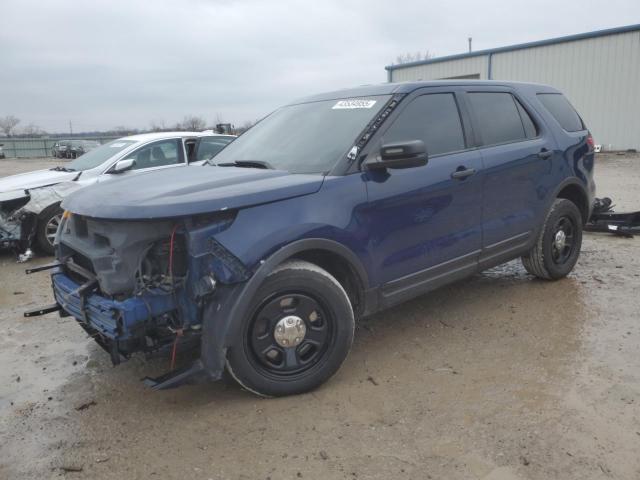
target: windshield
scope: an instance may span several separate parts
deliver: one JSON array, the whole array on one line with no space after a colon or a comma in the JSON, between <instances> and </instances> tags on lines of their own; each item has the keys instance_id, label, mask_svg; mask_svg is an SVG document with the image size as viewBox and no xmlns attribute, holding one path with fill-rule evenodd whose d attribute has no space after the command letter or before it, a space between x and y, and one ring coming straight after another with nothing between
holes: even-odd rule
<instances>
[{"instance_id":1,"label":"windshield","mask_svg":"<svg viewBox=\"0 0 640 480\"><path fill-rule=\"evenodd\" d=\"M326 173L352 148L358 136L385 104L390 96L372 96L305 103L284 107L274 112L231 143L210 161L212 165L247 161L269 165L275 169L284 170L294 173Z\"/></svg>"},{"instance_id":2,"label":"windshield","mask_svg":"<svg viewBox=\"0 0 640 480\"><path fill-rule=\"evenodd\" d=\"M138 143L134 140L130 140L118 139L91 150L67 165L65 167L72 170L79 171L88 170L97 167L116 154L122 151L133 144Z\"/></svg>"}]
</instances>

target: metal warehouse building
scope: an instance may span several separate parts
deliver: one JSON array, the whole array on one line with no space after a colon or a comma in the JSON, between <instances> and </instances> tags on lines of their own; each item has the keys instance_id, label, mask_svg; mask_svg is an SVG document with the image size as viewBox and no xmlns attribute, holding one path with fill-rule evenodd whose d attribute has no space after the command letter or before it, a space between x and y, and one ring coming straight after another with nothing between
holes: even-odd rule
<instances>
[{"instance_id":1,"label":"metal warehouse building","mask_svg":"<svg viewBox=\"0 0 640 480\"><path fill-rule=\"evenodd\" d=\"M389 82L443 79L484 79L522 81L549 84L563 91L582 116L593 134L595 142L607 150L640 149L640 24L473 52L386 67Z\"/></svg>"}]
</instances>

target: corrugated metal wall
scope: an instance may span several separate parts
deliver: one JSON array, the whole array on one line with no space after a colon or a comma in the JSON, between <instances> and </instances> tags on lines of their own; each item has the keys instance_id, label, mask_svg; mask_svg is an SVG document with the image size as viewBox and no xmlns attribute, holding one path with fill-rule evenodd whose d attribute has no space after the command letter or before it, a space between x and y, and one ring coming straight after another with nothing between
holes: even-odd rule
<instances>
[{"instance_id":1,"label":"corrugated metal wall","mask_svg":"<svg viewBox=\"0 0 640 480\"><path fill-rule=\"evenodd\" d=\"M605 149L622 150L631 148L640 149L640 31L635 31L511 51L493 53L491 61L492 79L522 81L549 84L563 91L582 116L592 132L596 143L602 144ZM488 55L477 56L398 69L391 72L391 81L422 80L437 79L467 74L480 73L480 79L486 79L488 70Z\"/></svg>"},{"instance_id":2,"label":"corrugated metal wall","mask_svg":"<svg viewBox=\"0 0 640 480\"><path fill-rule=\"evenodd\" d=\"M415 66L414 67L402 68L392 71L392 81L397 82L406 81L427 80L440 79L468 75L479 74L481 79L486 79L488 68L486 56L477 56L467 58Z\"/></svg>"},{"instance_id":3,"label":"corrugated metal wall","mask_svg":"<svg viewBox=\"0 0 640 480\"><path fill-rule=\"evenodd\" d=\"M492 60L492 78L497 79L534 82L549 84L563 91L579 112L592 132L595 140L606 148L616 150L631 148L640 149L640 31L619 34L545 46L494 54Z\"/></svg>"}]
</instances>

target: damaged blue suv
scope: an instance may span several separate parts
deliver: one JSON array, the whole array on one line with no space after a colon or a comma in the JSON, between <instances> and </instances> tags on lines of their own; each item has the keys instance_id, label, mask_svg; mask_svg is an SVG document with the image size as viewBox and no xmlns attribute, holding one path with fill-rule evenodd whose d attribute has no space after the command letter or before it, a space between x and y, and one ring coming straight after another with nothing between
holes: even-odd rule
<instances>
[{"instance_id":1,"label":"damaged blue suv","mask_svg":"<svg viewBox=\"0 0 640 480\"><path fill-rule=\"evenodd\" d=\"M480 81L444 81L378 85L334 92L297 101L272 113L224 149L207 166L160 171L117 180L78 191L63 201L64 215L56 237L57 261L50 265L55 303L25 314L33 315L56 310L73 317L110 355L115 364L137 352L175 354L192 348L199 352L194 362L177 370L173 365L164 377L148 380L156 389L174 386L197 376L218 380L225 370L246 389L263 396L291 395L313 389L331 377L345 360L353 340L355 320L520 256L528 273L551 281L568 275L579 257L583 224L588 220L594 195L592 138L580 117L560 92L544 85Z\"/></svg>"}]
</instances>

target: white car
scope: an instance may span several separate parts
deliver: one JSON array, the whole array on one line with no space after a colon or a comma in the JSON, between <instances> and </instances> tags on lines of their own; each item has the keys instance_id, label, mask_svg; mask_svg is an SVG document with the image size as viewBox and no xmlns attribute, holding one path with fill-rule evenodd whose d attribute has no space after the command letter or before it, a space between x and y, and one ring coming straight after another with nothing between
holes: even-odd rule
<instances>
[{"instance_id":1,"label":"white car","mask_svg":"<svg viewBox=\"0 0 640 480\"><path fill-rule=\"evenodd\" d=\"M168 132L143 134L120 138L92 150L63 166L0 178L0 248L16 248L24 261L31 256L31 247L34 240L44 253L53 254L53 242L62 212L60 205L63 198L70 193L84 187L125 175L134 175L141 172L194 165L201 165L214 156L236 137L232 135L222 135L208 131L204 132Z\"/></svg>"}]
</instances>

